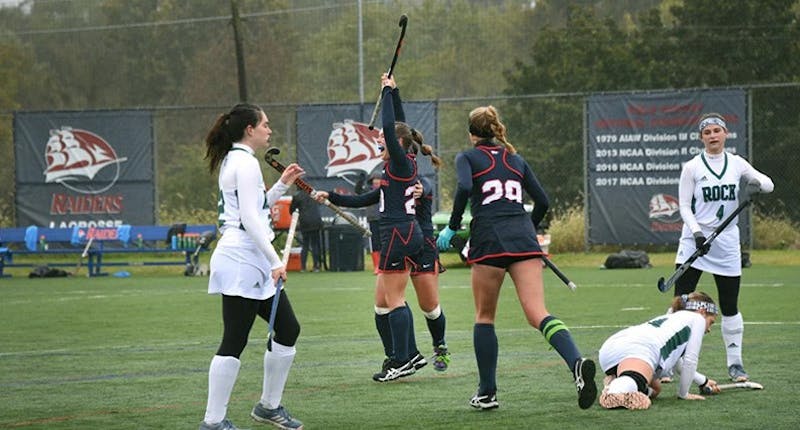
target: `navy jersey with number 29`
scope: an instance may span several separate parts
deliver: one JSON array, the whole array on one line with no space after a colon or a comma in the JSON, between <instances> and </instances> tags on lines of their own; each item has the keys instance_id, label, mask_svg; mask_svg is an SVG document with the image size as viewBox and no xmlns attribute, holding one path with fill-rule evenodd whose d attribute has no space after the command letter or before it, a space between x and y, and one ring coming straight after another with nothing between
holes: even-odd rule
<instances>
[{"instance_id":1,"label":"navy jersey with number 29","mask_svg":"<svg viewBox=\"0 0 800 430\"><path fill-rule=\"evenodd\" d=\"M480 141L474 148L461 152L456 158L456 166L458 181L454 205L449 224L451 229L458 230L468 199L471 203L472 219L468 262L478 262L488 259L502 257L522 257L542 254L537 240L535 227L541 222L549 206L547 195L525 160L515 154L510 154L505 148L491 140ZM534 208L529 218L524 207L525 192L534 200Z\"/></svg>"}]
</instances>

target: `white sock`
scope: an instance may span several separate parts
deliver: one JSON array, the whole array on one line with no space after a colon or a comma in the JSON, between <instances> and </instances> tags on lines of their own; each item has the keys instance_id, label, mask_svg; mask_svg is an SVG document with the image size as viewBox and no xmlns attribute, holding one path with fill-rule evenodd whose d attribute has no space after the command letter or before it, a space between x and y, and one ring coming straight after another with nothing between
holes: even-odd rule
<instances>
[{"instance_id":1,"label":"white sock","mask_svg":"<svg viewBox=\"0 0 800 430\"><path fill-rule=\"evenodd\" d=\"M722 316L721 330L723 339L726 349L727 367L736 364L743 365L742 359L743 321L742 313L737 313L736 315L728 317Z\"/></svg>"},{"instance_id":2,"label":"white sock","mask_svg":"<svg viewBox=\"0 0 800 430\"><path fill-rule=\"evenodd\" d=\"M260 401L263 406L269 409L274 409L280 406L283 392L296 351L295 346L289 347L276 343L273 338L272 343L272 351L266 350L264 357L264 376L262 389L262 393Z\"/></svg>"},{"instance_id":3,"label":"white sock","mask_svg":"<svg viewBox=\"0 0 800 430\"><path fill-rule=\"evenodd\" d=\"M221 356L215 355L212 359L209 370L209 382L207 406L205 414L204 421L209 424L213 424L221 422L225 417L230 396L238 374L240 366L240 360L231 356Z\"/></svg>"},{"instance_id":4,"label":"white sock","mask_svg":"<svg viewBox=\"0 0 800 430\"><path fill-rule=\"evenodd\" d=\"M629 376L626 375L615 378L608 386L608 394L638 392L638 387L635 380Z\"/></svg>"}]
</instances>

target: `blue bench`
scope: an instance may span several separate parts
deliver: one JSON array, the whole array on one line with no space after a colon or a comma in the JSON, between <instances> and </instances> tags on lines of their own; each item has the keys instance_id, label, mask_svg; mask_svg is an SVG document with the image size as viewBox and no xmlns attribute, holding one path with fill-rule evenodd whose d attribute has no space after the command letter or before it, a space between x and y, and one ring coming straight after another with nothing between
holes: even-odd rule
<instances>
[{"instance_id":1,"label":"blue bench","mask_svg":"<svg viewBox=\"0 0 800 430\"><path fill-rule=\"evenodd\" d=\"M5 267L33 267L41 264L20 262L15 257L29 255L54 255L77 254L79 265L85 257L89 277L108 275L101 270L106 266L120 266L137 265L150 266L173 265L184 265L188 268L196 268L199 253L207 249L216 236L217 230L215 225L189 225L182 224L171 226L138 226L100 227L46 228L30 227L0 228L0 277L7 276L4 272ZM181 254L181 259L169 259L147 260L135 262L104 262L103 257L109 254L125 254L128 253L163 254ZM48 265L65 267L76 266L72 263L57 262Z\"/></svg>"}]
</instances>

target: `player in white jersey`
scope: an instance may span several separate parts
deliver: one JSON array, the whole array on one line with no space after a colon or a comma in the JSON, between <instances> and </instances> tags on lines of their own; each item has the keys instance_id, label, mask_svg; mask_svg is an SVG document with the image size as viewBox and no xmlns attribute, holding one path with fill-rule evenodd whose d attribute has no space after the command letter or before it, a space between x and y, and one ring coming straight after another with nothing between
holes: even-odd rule
<instances>
[{"instance_id":1,"label":"player in white jersey","mask_svg":"<svg viewBox=\"0 0 800 430\"><path fill-rule=\"evenodd\" d=\"M660 393L659 377L666 371L676 370L681 374L677 394L679 398L689 400L703 400L703 396L690 393L689 389L693 381L705 392L718 392L716 382L697 372L697 367L704 334L708 332L717 315L716 305L707 294L700 292L674 298L671 308L672 312L652 319L642 324L626 328L616 333L604 342L599 351L599 362L606 375L606 385L599 399L600 406L607 408L648 409L652 399Z\"/></svg>"},{"instance_id":2,"label":"player in white jersey","mask_svg":"<svg viewBox=\"0 0 800 430\"><path fill-rule=\"evenodd\" d=\"M256 315L268 322L277 279L286 279L286 270L272 244L274 234L269 225L269 209L304 172L297 164L289 165L276 183L267 191L255 151L269 147L269 139L272 133L267 116L257 105L238 104L227 113L220 116L206 137L206 155L211 173L219 169L219 196L218 207L221 236L211 258L208 294L220 294L222 299L223 339L209 367L207 408L199 430L235 430L236 428L226 416L229 399L240 368L239 358L245 346ZM261 397L250 414L257 421L273 424L284 429L302 429L302 423L291 417L281 403L282 394L295 354L295 345L300 329L287 295L283 293L279 297L275 319L274 336L264 356L264 377Z\"/></svg>"},{"instance_id":3,"label":"player in white jersey","mask_svg":"<svg viewBox=\"0 0 800 430\"><path fill-rule=\"evenodd\" d=\"M702 248L706 238L738 207L741 196L747 198L752 193L768 193L773 191L774 185L771 179L754 168L743 158L725 151L725 143L727 136L727 127L722 115L711 113L700 118L699 129L704 151L686 163L682 169L679 186L679 201L680 213L684 224L675 261L677 267L684 263L696 250ZM741 276L741 260L740 237L736 219L729 226L720 232L714 241L676 282L675 295L687 294L695 290L702 272L707 272L714 275L722 317L721 330L726 349L728 373L732 380L739 382L746 381L749 377L743 368L742 354L743 318L738 309L738 298ZM746 184L744 192L740 197L739 186L743 179Z\"/></svg>"}]
</instances>

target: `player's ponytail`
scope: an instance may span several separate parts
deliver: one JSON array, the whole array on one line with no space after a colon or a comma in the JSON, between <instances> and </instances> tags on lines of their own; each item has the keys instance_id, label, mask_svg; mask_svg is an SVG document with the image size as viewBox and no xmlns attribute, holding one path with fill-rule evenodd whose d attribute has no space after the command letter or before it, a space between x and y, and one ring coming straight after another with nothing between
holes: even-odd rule
<instances>
[{"instance_id":1,"label":"player's ponytail","mask_svg":"<svg viewBox=\"0 0 800 430\"><path fill-rule=\"evenodd\" d=\"M516 150L512 144L508 141L506 133L506 128L500 119L499 114L494 106L489 105L476 108L471 111L469 115L469 130L472 135L486 139L494 138L502 144L510 154L516 154Z\"/></svg>"},{"instance_id":2,"label":"player's ponytail","mask_svg":"<svg viewBox=\"0 0 800 430\"><path fill-rule=\"evenodd\" d=\"M233 143L240 141L244 136L245 130L247 126L251 126L255 127L261 119L263 112L260 107L250 104L243 103L235 105L229 112L219 116L205 138L206 148L206 153L205 158L209 160L209 170L212 174L217 169L228 152L232 147Z\"/></svg>"},{"instance_id":3,"label":"player's ponytail","mask_svg":"<svg viewBox=\"0 0 800 430\"><path fill-rule=\"evenodd\" d=\"M438 169L442 164L441 158L433 153L433 148L429 145L423 143L420 147L420 152L425 155L430 156L433 167Z\"/></svg>"}]
</instances>

